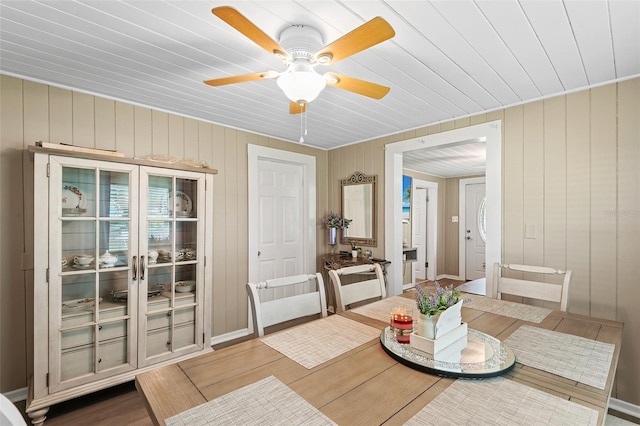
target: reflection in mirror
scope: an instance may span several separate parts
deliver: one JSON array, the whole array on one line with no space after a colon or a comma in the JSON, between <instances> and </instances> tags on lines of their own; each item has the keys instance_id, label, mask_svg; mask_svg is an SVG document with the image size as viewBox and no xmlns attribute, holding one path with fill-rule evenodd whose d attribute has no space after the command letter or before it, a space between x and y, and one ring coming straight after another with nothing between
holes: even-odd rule
<instances>
[{"instance_id":1,"label":"reflection in mirror","mask_svg":"<svg viewBox=\"0 0 640 426\"><path fill-rule=\"evenodd\" d=\"M342 217L351 221L342 241L345 244L353 244L361 246L377 246L376 233L376 182L377 178L375 175L369 176L359 172L355 172L351 177L342 180Z\"/></svg>"}]
</instances>

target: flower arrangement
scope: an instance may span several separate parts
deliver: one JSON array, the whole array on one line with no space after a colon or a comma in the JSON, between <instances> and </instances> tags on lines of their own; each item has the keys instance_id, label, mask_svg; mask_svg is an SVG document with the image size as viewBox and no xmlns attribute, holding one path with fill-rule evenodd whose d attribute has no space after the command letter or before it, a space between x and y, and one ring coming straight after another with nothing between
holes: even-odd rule
<instances>
[{"instance_id":1,"label":"flower arrangement","mask_svg":"<svg viewBox=\"0 0 640 426\"><path fill-rule=\"evenodd\" d=\"M340 215L334 214L336 213L331 212L326 219L325 222L328 228L342 228L343 224L343 220Z\"/></svg>"},{"instance_id":2,"label":"flower arrangement","mask_svg":"<svg viewBox=\"0 0 640 426\"><path fill-rule=\"evenodd\" d=\"M352 221L351 219L343 218L339 215L332 212L326 218L325 222L328 228L348 228Z\"/></svg>"},{"instance_id":3,"label":"flower arrangement","mask_svg":"<svg viewBox=\"0 0 640 426\"><path fill-rule=\"evenodd\" d=\"M444 288L435 280L435 292L432 292L428 289L425 290L418 285L415 286L416 290L416 299L417 307L420 312L428 317L435 315L440 312L444 311L457 303L460 299L460 291L453 288L453 284Z\"/></svg>"}]
</instances>

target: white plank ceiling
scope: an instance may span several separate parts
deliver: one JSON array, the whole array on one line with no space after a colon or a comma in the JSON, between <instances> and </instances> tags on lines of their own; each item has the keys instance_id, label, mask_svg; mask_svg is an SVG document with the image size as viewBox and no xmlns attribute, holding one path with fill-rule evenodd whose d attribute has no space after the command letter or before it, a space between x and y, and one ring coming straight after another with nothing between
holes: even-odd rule
<instances>
[{"instance_id":1,"label":"white plank ceiling","mask_svg":"<svg viewBox=\"0 0 640 426\"><path fill-rule=\"evenodd\" d=\"M395 37L333 65L317 67L320 74L328 70L391 87L390 93L379 101L328 86L309 106L306 144L327 149L538 99L640 75L640 1L610 0L576 1L547 0L367 1L357 0L277 1L27 1L3 0L0 4L0 73L11 75L133 103L295 142L300 138L301 116L288 113L288 101L273 79L218 87L205 86L202 80L272 70L283 71L285 65L209 12L213 6L232 5L275 40L284 29L294 24L312 26L321 32L326 45L376 16L382 16L395 28Z\"/></svg>"}]
</instances>

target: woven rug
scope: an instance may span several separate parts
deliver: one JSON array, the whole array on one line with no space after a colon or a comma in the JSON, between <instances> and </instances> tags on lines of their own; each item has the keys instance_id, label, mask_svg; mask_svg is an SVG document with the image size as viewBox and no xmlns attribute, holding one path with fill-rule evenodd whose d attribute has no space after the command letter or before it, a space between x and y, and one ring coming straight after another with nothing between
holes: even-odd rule
<instances>
[{"instance_id":1,"label":"woven rug","mask_svg":"<svg viewBox=\"0 0 640 426\"><path fill-rule=\"evenodd\" d=\"M470 308L531 322L539 323L547 317L553 311L550 309L518 303L465 293L463 295L464 303Z\"/></svg>"},{"instance_id":2,"label":"woven rug","mask_svg":"<svg viewBox=\"0 0 640 426\"><path fill-rule=\"evenodd\" d=\"M582 337L534 327L522 325L504 341L515 353L517 362L604 390L613 356L615 345L601 342Z\"/></svg>"},{"instance_id":3,"label":"woven rug","mask_svg":"<svg viewBox=\"0 0 640 426\"><path fill-rule=\"evenodd\" d=\"M190 409L165 420L167 426L231 425L336 425L332 421L275 377L271 376L219 397L213 400Z\"/></svg>"},{"instance_id":4,"label":"woven rug","mask_svg":"<svg viewBox=\"0 0 640 426\"><path fill-rule=\"evenodd\" d=\"M597 424L598 412L594 410L498 376L497 378L478 380L457 380L447 388L405 424L410 425L520 425L569 425L584 426Z\"/></svg>"},{"instance_id":5,"label":"woven rug","mask_svg":"<svg viewBox=\"0 0 640 426\"><path fill-rule=\"evenodd\" d=\"M405 308L408 312L412 312L409 310L417 309L415 299L398 296L393 296L375 302L352 309L351 312L357 313L368 317L389 323L392 309L399 307Z\"/></svg>"},{"instance_id":6,"label":"woven rug","mask_svg":"<svg viewBox=\"0 0 640 426\"><path fill-rule=\"evenodd\" d=\"M334 315L310 322L278 332L262 338L261 341L303 366L310 369L373 339L379 337L380 330L357 322L338 315Z\"/></svg>"}]
</instances>

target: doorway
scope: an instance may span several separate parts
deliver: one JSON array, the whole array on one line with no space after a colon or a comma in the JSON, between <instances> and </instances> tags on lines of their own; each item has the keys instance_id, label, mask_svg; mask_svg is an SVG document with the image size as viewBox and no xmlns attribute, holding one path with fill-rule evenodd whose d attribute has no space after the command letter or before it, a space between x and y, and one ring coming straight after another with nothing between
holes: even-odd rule
<instances>
[{"instance_id":1,"label":"doorway","mask_svg":"<svg viewBox=\"0 0 640 426\"><path fill-rule=\"evenodd\" d=\"M314 273L316 268L316 182L315 157L256 145L248 145L248 278L250 282L259 282L267 279L306 273Z\"/></svg>"},{"instance_id":2,"label":"doorway","mask_svg":"<svg viewBox=\"0 0 640 426\"><path fill-rule=\"evenodd\" d=\"M485 278L486 274L486 206L486 186L484 177L464 179L459 180L459 210L460 214L459 227L459 275L461 280L474 280Z\"/></svg>"},{"instance_id":3,"label":"doorway","mask_svg":"<svg viewBox=\"0 0 640 426\"><path fill-rule=\"evenodd\" d=\"M392 262L388 269L388 291L390 295L397 295L402 293L402 172L403 165L402 156L404 152L454 143L469 140L482 140L486 142L487 155L486 164L487 222L486 265L490 265L501 260L502 222L502 172L501 151L502 141L501 120L490 122L389 144L385 146L385 257ZM491 274L487 274L486 279L487 295L495 296Z\"/></svg>"}]
</instances>

